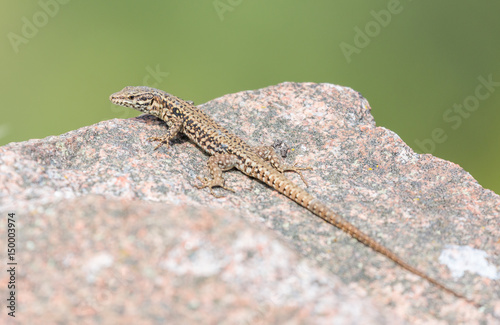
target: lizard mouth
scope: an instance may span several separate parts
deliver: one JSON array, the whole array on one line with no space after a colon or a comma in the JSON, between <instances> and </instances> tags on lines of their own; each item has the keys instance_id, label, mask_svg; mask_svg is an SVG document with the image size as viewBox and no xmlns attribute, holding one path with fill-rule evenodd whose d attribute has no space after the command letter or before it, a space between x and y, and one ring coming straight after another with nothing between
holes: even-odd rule
<instances>
[{"instance_id":1,"label":"lizard mouth","mask_svg":"<svg viewBox=\"0 0 500 325\"><path fill-rule=\"evenodd\" d=\"M118 91L117 93L113 93L109 98L112 103L118 105L131 107L132 102L128 102L121 97L120 98Z\"/></svg>"},{"instance_id":2,"label":"lizard mouth","mask_svg":"<svg viewBox=\"0 0 500 325\"><path fill-rule=\"evenodd\" d=\"M132 108L145 113L149 112L148 108L152 103L152 96L147 96L149 95L139 92L127 92L131 87L126 87L121 91L114 93L110 95L109 100L114 104L121 106Z\"/></svg>"},{"instance_id":3,"label":"lizard mouth","mask_svg":"<svg viewBox=\"0 0 500 325\"><path fill-rule=\"evenodd\" d=\"M112 103L121 106L132 108L142 112L144 112L143 106L139 104L135 101L131 99L128 99L125 97L119 92L112 94L109 98Z\"/></svg>"},{"instance_id":4,"label":"lizard mouth","mask_svg":"<svg viewBox=\"0 0 500 325\"><path fill-rule=\"evenodd\" d=\"M132 108L136 110L144 113L148 113L154 115L155 110L152 107L154 101L155 95L158 90L152 88L139 86L140 87L128 86L118 92L114 93L110 95L109 99L112 103L120 106Z\"/></svg>"}]
</instances>

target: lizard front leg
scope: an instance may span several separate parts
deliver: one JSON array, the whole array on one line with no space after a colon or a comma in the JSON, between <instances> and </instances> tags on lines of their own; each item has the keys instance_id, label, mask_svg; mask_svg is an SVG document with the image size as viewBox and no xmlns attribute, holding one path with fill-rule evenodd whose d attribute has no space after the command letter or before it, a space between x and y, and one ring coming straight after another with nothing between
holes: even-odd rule
<instances>
[{"instance_id":1,"label":"lizard front leg","mask_svg":"<svg viewBox=\"0 0 500 325\"><path fill-rule=\"evenodd\" d=\"M198 189L202 189L209 186L211 194L217 197L222 197L213 193L213 187L219 186L227 190L234 191L234 190L224 185L224 179L221 172L231 169L237 165L237 156L230 154L215 154L210 157L207 163L211 177L211 179L198 176L198 179L202 182L202 186L195 185Z\"/></svg>"},{"instance_id":2,"label":"lizard front leg","mask_svg":"<svg viewBox=\"0 0 500 325\"><path fill-rule=\"evenodd\" d=\"M278 156L274 148L270 146L257 146L253 147L253 151L263 159L267 161L277 170L282 173L284 172L291 171L295 172L299 175L306 186L309 186L303 175L301 171L304 170L312 170L312 167L296 167L296 163L290 166L284 163L280 156Z\"/></svg>"},{"instance_id":3,"label":"lizard front leg","mask_svg":"<svg viewBox=\"0 0 500 325\"><path fill-rule=\"evenodd\" d=\"M150 137L149 136L148 141L160 141L159 144L153 149L155 150L164 145L168 148L170 140L174 138L179 132L181 132L183 124L183 120L181 119L176 119L167 131L165 135L161 137Z\"/></svg>"}]
</instances>

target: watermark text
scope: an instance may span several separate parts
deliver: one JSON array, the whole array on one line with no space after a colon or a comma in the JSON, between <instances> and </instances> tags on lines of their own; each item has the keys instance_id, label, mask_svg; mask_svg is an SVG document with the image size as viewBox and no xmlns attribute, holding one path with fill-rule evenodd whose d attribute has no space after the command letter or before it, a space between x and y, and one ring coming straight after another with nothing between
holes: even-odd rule
<instances>
[{"instance_id":1,"label":"watermark text","mask_svg":"<svg viewBox=\"0 0 500 325\"><path fill-rule=\"evenodd\" d=\"M8 315L15 318L16 308L16 268L17 264L16 259L16 227L15 213L8 213L7 222L7 254L8 258L7 267L7 272L9 275L9 281L7 284L7 289L8 294L7 303Z\"/></svg>"},{"instance_id":2,"label":"watermark text","mask_svg":"<svg viewBox=\"0 0 500 325\"><path fill-rule=\"evenodd\" d=\"M493 80L492 73L486 77L480 76L476 79L479 81L472 94L464 98L461 103L454 103L451 108L445 110L442 117L445 123L449 123L452 130L456 130L462 125L463 121L471 116L473 112L477 111L480 106L481 101L488 99L495 91L500 86L500 82ZM436 144L440 144L444 142L448 139L448 133L442 128L435 128L431 133L430 137L422 139L415 139L415 143L422 152L429 153L433 153L436 148Z\"/></svg>"}]
</instances>

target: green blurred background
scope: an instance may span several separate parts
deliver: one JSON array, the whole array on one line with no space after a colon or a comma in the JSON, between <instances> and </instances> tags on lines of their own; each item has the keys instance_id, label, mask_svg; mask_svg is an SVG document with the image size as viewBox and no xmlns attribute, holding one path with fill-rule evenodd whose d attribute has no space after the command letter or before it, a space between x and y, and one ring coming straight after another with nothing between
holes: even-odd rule
<instances>
[{"instance_id":1,"label":"green blurred background","mask_svg":"<svg viewBox=\"0 0 500 325\"><path fill-rule=\"evenodd\" d=\"M2 114L0 122L0 144L59 134L107 119L137 116L133 110L112 106L108 100L109 95L127 85L148 85L163 89L199 104L228 93L260 88L286 81L328 82L350 87L362 93L371 104L377 124L393 130L417 152L428 152L461 165L485 187L500 193L499 107L500 99L500 2L443 0L439 1L266 1L262 0L168 1L78 1L65 0L4 1L0 15L3 38L0 54Z\"/></svg>"}]
</instances>

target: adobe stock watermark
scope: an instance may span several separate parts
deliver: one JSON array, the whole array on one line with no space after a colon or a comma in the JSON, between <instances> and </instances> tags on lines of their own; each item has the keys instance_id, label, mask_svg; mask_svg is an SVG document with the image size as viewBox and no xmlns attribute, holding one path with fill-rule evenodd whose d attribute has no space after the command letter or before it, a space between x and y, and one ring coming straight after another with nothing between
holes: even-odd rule
<instances>
[{"instance_id":1,"label":"adobe stock watermark","mask_svg":"<svg viewBox=\"0 0 500 325\"><path fill-rule=\"evenodd\" d=\"M61 5L67 4L70 0L39 0L37 5L41 8L32 15L31 19L25 16L21 17L22 25L20 33L8 32L7 37L15 53L19 53L19 49L21 45L26 44L37 35L40 29L47 25L50 19L56 16L59 11Z\"/></svg>"},{"instance_id":2,"label":"adobe stock watermark","mask_svg":"<svg viewBox=\"0 0 500 325\"><path fill-rule=\"evenodd\" d=\"M7 136L10 132L10 130L9 125L5 124L1 124L3 125L0 125L0 139L1 139Z\"/></svg>"},{"instance_id":3,"label":"adobe stock watermark","mask_svg":"<svg viewBox=\"0 0 500 325\"><path fill-rule=\"evenodd\" d=\"M458 129L462 124L464 120L470 117L472 113L478 110L481 102L487 99L495 92L496 88L500 87L500 82L494 81L491 73L487 78L480 76L477 78L479 82L474 91L474 93L464 98L461 104L454 103L452 108L445 110L443 114L443 122L450 124L450 129L454 130ZM422 140L416 139L414 141L418 148L423 152L432 154L436 148L436 144L444 143L448 138L447 132L441 128L435 128L431 133L430 138L426 138Z\"/></svg>"},{"instance_id":4,"label":"adobe stock watermark","mask_svg":"<svg viewBox=\"0 0 500 325\"><path fill-rule=\"evenodd\" d=\"M223 21L225 13L234 11L235 8L240 5L243 1L244 0L214 0L213 3L214 8L220 20Z\"/></svg>"},{"instance_id":5,"label":"adobe stock watermark","mask_svg":"<svg viewBox=\"0 0 500 325\"><path fill-rule=\"evenodd\" d=\"M160 88L159 86L169 74L169 72L164 72L160 70L160 66L161 65L157 64L154 69L148 65L145 69L147 73L144 76L141 83L141 86L146 86L156 88ZM115 113L121 113L119 118L126 118L130 117L133 112L131 109L121 106L116 105L111 103L111 110Z\"/></svg>"},{"instance_id":6,"label":"adobe stock watermark","mask_svg":"<svg viewBox=\"0 0 500 325\"><path fill-rule=\"evenodd\" d=\"M371 10L370 15L374 18L366 23L363 29L357 26L353 27L355 33L352 44L345 42L341 42L339 46L347 62L350 63L354 54L360 54L362 49L366 48L371 43L372 39L376 37L381 33L382 29L387 27L391 22L394 15L398 15L404 10L399 0L389 0L386 9L382 9L378 11Z\"/></svg>"}]
</instances>

